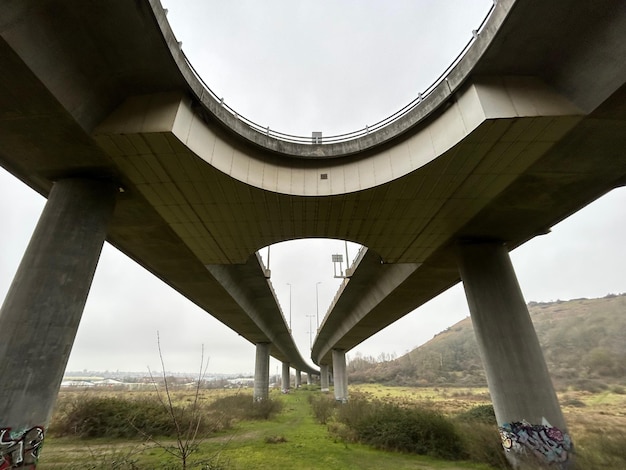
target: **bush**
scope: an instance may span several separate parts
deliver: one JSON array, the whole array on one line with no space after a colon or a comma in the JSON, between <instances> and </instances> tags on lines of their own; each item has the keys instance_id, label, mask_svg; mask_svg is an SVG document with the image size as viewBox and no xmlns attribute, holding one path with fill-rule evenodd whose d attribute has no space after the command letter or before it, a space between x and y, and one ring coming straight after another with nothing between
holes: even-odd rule
<instances>
[{"instance_id":1,"label":"bush","mask_svg":"<svg viewBox=\"0 0 626 470\"><path fill-rule=\"evenodd\" d=\"M352 429L360 441L380 449L414 453L453 460L462 458L463 452L460 439L452 422L437 412L413 407L409 408L377 400L368 401L365 397L357 397L337 409L336 418L339 422Z\"/></svg>"},{"instance_id":2,"label":"bush","mask_svg":"<svg viewBox=\"0 0 626 470\"><path fill-rule=\"evenodd\" d=\"M579 379L574 382L574 386L577 390L590 392L591 393L599 393L603 391L608 389L608 385L601 381L590 379Z\"/></svg>"},{"instance_id":3,"label":"bush","mask_svg":"<svg viewBox=\"0 0 626 470\"><path fill-rule=\"evenodd\" d=\"M502 441L495 423L486 423L479 420L474 422L462 419L456 423L457 433L460 435L464 452L464 458L477 462L485 463L500 469L509 469L510 467L502 446Z\"/></svg>"},{"instance_id":4,"label":"bush","mask_svg":"<svg viewBox=\"0 0 626 470\"><path fill-rule=\"evenodd\" d=\"M227 396L219 399L210 404L208 408L215 412L219 412L235 420L267 420L278 414L282 409L283 405L282 401L270 399L255 402L249 394L239 394L237 395Z\"/></svg>"},{"instance_id":5,"label":"bush","mask_svg":"<svg viewBox=\"0 0 626 470\"><path fill-rule=\"evenodd\" d=\"M582 408L587 406L582 400L575 398L569 398L561 401L561 405L565 407L566 406L578 408Z\"/></svg>"},{"instance_id":6,"label":"bush","mask_svg":"<svg viewBox=\"0 0 626 470\"><path fill-rule=\"evenodd\" d=\"M112 438L129 438L139 436L176 436L176 426L166 407L154 396L144 397L137 399L122 397L106 397L98 396L90 397L82 395L70 402L61 403L49 430L52 435L85 438L107 437ZM229 426L230 422L225 422L218 413L212 412L198 403L194 413L182 406L174 406L173 411L182 429L198 427L199 434L204 435Z\"/></svg>"},{"instance_id":7,"label":"bush","mask_svg":"<svg viewBox=\"0 0 626 470\"><path fill-rule=\"evenodd\" d=\"M370 416L375 412L376 408L383 403L378 400L370 401L366 395L354 393L349 401L337 407L335 416L336 420L356 430L361 421Z\"/></svg>"},{"instance_id":8,"label":"bush","mask_svg":"<svg viewBox=\"0 0 626 470\"><path fill-rule=\"evenodd\" d=\"M359 442L359 437L356 431L344 424L339 422L332 421L328 423L327 427L329 434L333 437L335 442L340 442L344 444L351 443Z\"/></svg>"},{"instance_id":9,"label":"bush","mask_svg":"<svg viewBox=\"0 0 626 470\"><path fill-rule=\"evenodd\" d=\"M453 460L462 458L463 454L460 440L452 423L440 414L433 411L420 409L405 410L391 404L382 404L377 407L376 411L359 422L355 428L362 441L378 448L408 452Z\"/></svg>"},{"instance_id":10,"label":"bush","mask_svg":"<svg viewBox=\"0 0 626 470\"><path fill-rule=\"evenodd\" d=\"M263 441L267 444L273 444L286 443L287 439L283 436L267 436Z\"/></svg>"},{"instance_id":11,"label":"bush","mask_svg":"<svg viewBox=\"0 0 626 470\"><path fill-rule=\"evenodd\" d=\"M104 437L119 438L137 437L138 432L135 426L147 426L145 433L159 435L168 435L171 431L167 410L157 401L148 399L135 401L114 397L87 397L83 396L74 401L65 411L65 415L58 421L54 421L50 429L51 433L60 436L65 436L69 435L84 438Z\"/></svg>"},{"instance_id":12,"label":"bush","mask_svg":"<svg viewBox=\"0 0 626 470\"><path fill-rule=\"evenodd\" d=\"M308 400L310 404L315 418L318 423L322 424L326 424L333 415L337 406L337 402L333 398L326 395L309 395Z\"/></svg>"},{"instance_id":13,"label":"bush","mask_svg":"<svg viewBox=\"0 0 626 470\"><path fill-rule=\"evenodd\" d=\"M586 433L578 438L576 444L576 469L593 470L626 468L626 446L623 445L626 441L626 431L615 431L608 433L601 429L588 429Z\"/></svg>"},{"instance_id":14,"label":"bush","mask_svg":"<svg viewBox=\"0 0 626 470\"><path fill-rule=\"evenodd\" d=\"M463 421L474 423L478 422L481 423L488 424L493 426L497 426L496 418L494 409L492 405L479 405L472 408L462 413L457 416L458 420Z\"/></svg>"}]
</instances>

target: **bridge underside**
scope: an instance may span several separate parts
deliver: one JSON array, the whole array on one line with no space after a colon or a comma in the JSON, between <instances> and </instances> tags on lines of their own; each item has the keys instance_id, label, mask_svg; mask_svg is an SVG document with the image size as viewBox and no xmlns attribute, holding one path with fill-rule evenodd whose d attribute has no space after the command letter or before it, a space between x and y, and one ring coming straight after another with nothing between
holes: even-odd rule
<instances>
[{"instance_id":1,"label":"bridge underside","mask_svg":"<svg viewBox=\"0 0 626 470\"><path fill-rule=\"evenodd\" d=\"M353 141L327 145L303 145L279 141L248 127L210 95L188 66L158 0L85 2L81 0L26 0L2 3L0 13L0 164L42 195L55 195L42 220L56 221L52 231L38 230L36 240L54 239L52 246L71 252L66 258L79 266L83 259L97 259L98 248L72 247L64 231L79 240L103 237L110 207L102 208L102 218L93 223L76 202L94 199L91 186L117 189L117 199L105 236L110 243L257 346L259 398L265 397L268 353L301 371L315 372L298 353L256 250L266 245L295 238L318 237L346 239L368 247L323 324L313 347L313 359L322 366L322 388L327 388L327 369L334 354L337 368L343 368L346 351L459 281L458 246L463 245L464 273L473 310L485 321L481 340L488 350L490 329L507 306L500 293L487 287L506 276L506 294L523 304L504 250L524 243L608 191L626 182L626 9L620 0L595 3L563 0L499 0L468 53L417 107L381 130ZM47 296L31 295L44 303L29 311L29 290L52 292L51 299L67 301L62 289L69 278L89 277L89 268L80 267L74 277L62 262L50 268L49 283L39 283L39 271L25 261L0 316L0 376L12 378L0 386L0 413L12 422L0 422L1 432L13 426L42 433L51 409L49 392L40 406L29 408L39 388L53 390L63 370L88 289L82 283L68 304L74 313L66 319L62 303L49 314ZM514 403L497 401L507 394L507 384L495 387L498 421L506 433L528 416L536 423L544 415L564 429L555 395ZM26 355L16 354L23 320L51 322L38 330L44 343L56 347L54 368L40 360L47 352L39 343ZM488 369L509 368L512 383L521 390L540 360L540 350L533 349L534 362L516 370L503 362L491 362ZM55 370L45 388L31 386L31 379L48 367ZM534 332L521 309L515 317L530 343ZM475 269L476 252L489 255L489 269ZM536 390L551 389L545 374L533 385ZM36 241L24 258L41 260ZM48 341L62 329L63 340ZM514 337L499 343L509 349ZM53 261L55 247L44 254Z\"/></svg>"}]
</instances>

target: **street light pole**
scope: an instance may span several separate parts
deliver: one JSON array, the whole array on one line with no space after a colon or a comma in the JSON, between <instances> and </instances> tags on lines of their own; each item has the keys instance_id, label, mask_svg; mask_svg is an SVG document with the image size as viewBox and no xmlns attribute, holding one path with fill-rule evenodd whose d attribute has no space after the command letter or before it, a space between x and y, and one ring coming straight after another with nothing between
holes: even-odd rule
<instances>
[{"instance_id":1,"label":"street light pole","mask_svg":"<svg viewBox=\"0 0 626 470\"><path fill-rule=\"evenodd\" d=\"M319 331L319 302L318 287L320 283L321 285L321 281L320 281L316 283L316 323L317 331Z\"/></svg>"},{"instance_id":2,"label":"street light pole","mask_svg":"<svg viewBox=\"0 0 626 470\"><path fill-rule=\"evenodd\" d=\"M315 316L313 315L307 315L305 316L309 318L309 329L310 345L310 349L312 349L312 330L311 319Z\"/></svg>"},{"instance_id":3,"label":"street light pole","mask_svg":"<svg viewBox=\"0 0 626 470\"><path fill-rule=\"evenodd\" d=\"M289 326L290 334L292 331L292 287L290 283L286 283L289 287L289 293L290 291L289 298Z\"/></svg>"}]
</instances>

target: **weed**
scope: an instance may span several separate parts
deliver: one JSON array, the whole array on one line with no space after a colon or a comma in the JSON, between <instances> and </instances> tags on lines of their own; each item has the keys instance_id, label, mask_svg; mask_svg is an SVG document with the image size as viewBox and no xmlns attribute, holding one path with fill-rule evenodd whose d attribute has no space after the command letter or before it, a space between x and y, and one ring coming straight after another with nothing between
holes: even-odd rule
<instances>
[{"instance_id":1,"label":"weed","mask_svg":"<svg viewBox=\"0 0 626 470\"><path fill-rule=\"evenodd\" d=\"M609 433L602 429L588 429L586 433L578 437L576 444L576 469L592 470L626 468L626 446L623 445L626 441L626 431L620 430L614 430Z\"/></svg>"},{"instance_id":2,"label":"weed","mask_svg":"<svg viewBox=\"0 0 626 470\"><path fill-rule=\"evenodd\" d=\"M267 444L271 444L286 443L287 439L283 436L269 436L265 437L264 442Z\"/></svg>"}]
</instances>

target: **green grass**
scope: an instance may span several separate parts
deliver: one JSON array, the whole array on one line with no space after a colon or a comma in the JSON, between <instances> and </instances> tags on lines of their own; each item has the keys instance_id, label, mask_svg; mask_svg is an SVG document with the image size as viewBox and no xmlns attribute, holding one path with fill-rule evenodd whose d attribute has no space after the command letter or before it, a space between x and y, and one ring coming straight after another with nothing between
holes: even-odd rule
<instances>
[{"instance_id":1,"label":"green grass","mask_svg":"<svg viewBox=\"0 0 626 470\"><path fill-rule=\"evenodd\" d=\"M296 467L300 469L314 469L327 468L351 470L370 469L473 469L485 469L489 467L462 463L453 463L406 454L379 451L360 444L347 444L334 440L330 437L326 426L315 424L306 395L314 392L296 391L290 394L281 396L285 403L283 412L276 420L269 422L250 422L242 423L233 439L221 450L221 457L230 464L232 469L276 469ZM282 436L287 442L272 444L266 443L267 438ZM207 443L205 449L216 451L220 449L212 443Z\"/></svg>"},{"instance_id":2,"label":"green grass","mask_svg":"<svg viewBox=\"0 0 626 470\"><path fill-rule=\"evenodd\" d=\"M488 470L488 466L462 462L449 462L421 456L376 450L360 444L348 444L330 437L326 426L315 423L308 400L308 395L321 392L299 390L287 395L273 394L272 398L283 400L283 411L271 421L241 421L235 424L231 430L221 432L205 440L196 459L218 458L224 469L242 470L246 469L285 469L289 468L308 469L384 469L459 470L463 469ZM140 440L86 439L46 438L38 470L93 468L156 469L176 468L176 461L159 448L144 446ZM135 468L130 465L115 467L112 461L136 461ZM138 452L132 456L133 449Z\"/></svg>"},{"instance_id":3,"label":"green grass","mask_svg":"<svg viewBox=\"0 0 626 470\"><path fill-rule=\"evenodd\" d=\"M487 469L491 467L465 462L451 462L422 456L377 450L355 442L353 432L335 416L325 424L315 422L309 398L325 396L319 391L300 389L286 396L273 391L272 398L282 403L282 412L269 420L248 421L257 413L245 413L246 404L253 404L250 391L203 391L200 400L210 411L213 405L229 416L232 427L213 434L203 440L198 454L194 455L195 461L219 458L217 466L188 466L192 469L217 470L259 468L344 469L407 469L435 470ZM414 406L440 412L454 422L468 456L477 461L495 462L503 455L490 411L488 396L485 389L473 389L389 387L371 385L351 387L352 403L361 395L409 409ZM596 470L612 468L626 468L626 418L624 414L626 395L621 391L604 390L598 393L570 389L562 394L563 410L578 452L577 467L583 470ZM170 470L181 468L177 461L153 443L143 442L139 437L97 438L58 437L48 432L38 469L144 470L149 469ZM117 396L139 403L149 397L147 392L107 393L100 391L62 392L56 416L57 420L78 402L92 398ZM189 403L188 392L176 390L174 398L177 405ZM158 441L163 445L172 446L176 443L171 436Z\"/></svg>"}]
</instances>

